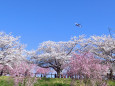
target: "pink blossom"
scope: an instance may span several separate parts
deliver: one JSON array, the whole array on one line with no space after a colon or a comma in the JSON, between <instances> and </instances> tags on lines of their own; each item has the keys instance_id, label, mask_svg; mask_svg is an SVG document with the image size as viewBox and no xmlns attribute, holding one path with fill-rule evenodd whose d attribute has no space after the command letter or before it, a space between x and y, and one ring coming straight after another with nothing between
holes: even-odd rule
<instances>
[{"instance_id":1,"label":"pink blossom","mask_svg":"<svg viewBox=\"0 0 115 86\"><path fill-rule=\"evenodd\" d=\"M32 73L34 66L33 64L29 64L26 62L21 62L20 64L16 64L12 67L14 68L10 70L10 75L13 76L31 76L32 74Z\"/></svg>"},{"instance_id":2,"label":"pink blossom","mask_svg":"<svg viewBox=\"0 0 115 86\"><path fill-rule=\"evenodd\" d=\"M48 74L50 71L50 69L48 68L37 67L36 69L36 73L41 74Z\"/></svg>"},{"instance_id":3,"label":"pink blossom","mask_svg":"<svg viewBox=\"0 0 115 86\"><path fill-rule=\"evenodd\" d=\"M76 52L70 60L69 67L67 67L67 74L71 75L72 76L76 74L78 74L76 75L81 77L79 78L87 78L85 77L90 78L96 78L94 79L101 78L99 79L103 78L100 76L105 72L107 71L108 66L106 65L101 64L101 60L100 59L96 59L93 54L89 53L76 54Z\"/></svg>"}]
</instances>

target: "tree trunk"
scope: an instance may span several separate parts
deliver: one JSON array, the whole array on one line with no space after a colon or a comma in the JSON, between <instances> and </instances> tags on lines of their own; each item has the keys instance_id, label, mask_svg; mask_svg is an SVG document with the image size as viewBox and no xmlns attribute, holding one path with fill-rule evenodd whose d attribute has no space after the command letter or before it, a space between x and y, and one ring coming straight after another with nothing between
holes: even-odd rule
<instances>
[{"instance_id":1,"label":"tree trunk","mask_svg":"<svg viewBox=\"0 0 115 86\"><path fill-rule=\"evenodd\" d=\"M56 71L57 73L57 78L60 78L60 72L62 71L58 70Z\"/></svg>"},{"instance_id":2,"label":"tree trunk","mask_svg":"<svg viewBox=\"0 0 115 86\"><path fill-rule=\"evenodd\" d=\"M112 80L113 76L113 71L114 70L110 69L109 79Z\"/></svg>"},{"instance_id":3,"label":"tree trunk","mask_svg":"<svg viewBox=\"0 0 115 86\"><path fill-rule=\"evenodd\" d=\"M2 76L4 71L2 70L1 69L0 76Z\"/></svg>"}]
</instances>

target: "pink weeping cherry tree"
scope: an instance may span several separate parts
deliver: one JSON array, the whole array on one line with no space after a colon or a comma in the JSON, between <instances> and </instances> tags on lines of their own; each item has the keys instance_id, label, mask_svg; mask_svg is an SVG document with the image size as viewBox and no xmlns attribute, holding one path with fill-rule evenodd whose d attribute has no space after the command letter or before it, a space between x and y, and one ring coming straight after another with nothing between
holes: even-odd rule
<instances>
[{"instance_id":1,"label":"pink weeping cherry tree","mask_svg":"<svg viewBox=\"0 0 115 86\"><path fill-rule=\"evenodd\" d=\"M13 76L32 76L33 73L32 73L34 69L34 65L32 64L30 64L26 62L22 62L19 64L14 64L13 68L10 70L10 75Z\"/></svg>"},{"instance_id":2,"label":"pink weeping cherry tree","mask_svg":"<svg viewBox=\"0 0 115 86\"><path fill-rule=\"evenodd\" d=\"M108 68L109 70L109 65L102 64L100 59L95 58L95 56L91 53L83 53L79 54L75 53L74 55L73 53L72 59L71 57L70 62L67 68L66 67L67 71L67 74L71 76L77 75L81 79L89 78L90 80L90 78L93 79L102 79L102 77L103 73L107 72Z\"/></svg>"},{"instance_id":3,"label":"pink weeping cherry tree","mask_svg":"<svg viewBox=\"0 0 115 86\"><path fill-rule=\"evenodd\" d=\"M14 66L10 69L9 70L9 74L14 80L16 86L18 86L20 82L22 85L27 84L24 86L33 86L33 85L36 81L38 79L32 79L32 78L34 74L33 73L35 66L34 64L31 64L27 62L23 62L22 60L22 62L18 64L14 64Z\"/></svg>"}]
</instances>

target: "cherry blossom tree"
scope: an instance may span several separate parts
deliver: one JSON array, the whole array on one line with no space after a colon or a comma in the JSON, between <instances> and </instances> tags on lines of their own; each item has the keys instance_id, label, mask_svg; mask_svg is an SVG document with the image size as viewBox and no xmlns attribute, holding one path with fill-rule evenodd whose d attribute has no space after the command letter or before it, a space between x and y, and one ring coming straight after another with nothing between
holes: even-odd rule
<instances>
[{"instance_id":1,"label":"cherry blossom tree","mask_svg":"<svg viewBox=\"0 0 115 86\"><path fill-rule=\"evenodd\" d=\"M114 56L115 52L115 38L112 38L110 35L106 36L108 35L104 35L100 36L90 36L89 38L85 38L84 36L84 40L80 42L79 41L80 49L84 52L85 51L89 51L93 53L99 57L103 58L109 61L111 61L115 59L115 54ZM75 42L77 40L75 36L73 39Z\"/></svg>"},{"instance_id":2,"label":"cherry blossom tree","mask_svg":"<svg viewBox=\"0 0 115 86\"><path fill-rule=\"evenodd\" d=\"M22 61L22 62L18 64L14 64L13 66L14 67L9 70L9 74L12 76L26 76L24 77L28 76L32 76L33 75L32 71L33 73L35 66L36 65L28 63L24 61Z\"/></svg>"},{"instance_id":3,"label":"cherry blossom tree","mask_svg":"<svg viewBox=\"0 0 115 86\"><path fill-rule=\"evenodd\" d=\"M101 79L102 77L100 76L104 74L103 73L107 71L109 67L109 65L105 65L104 63L104 65L102 64L100 59L96 59L93 54L89 53L81 53L79 54L75 53L72 57L68 66L66 69L67 70L67 74L69 74L71 76L77 75L78 76L81 78L85 78L89 79L87 78L96 79Z\"/></svg>"},{"instance_id":4,"label":"cherry blossom tree","mask_svg":"<svg viewBox=\"0 0 115 86\"><path fill-rule=\"evenodd\" d=\"M101 36L91 36L89 44L91 48L92 47L90 51L94 53L96 55L109 61L113 61L114 58L115 60L115 54L114 56L115 52L115 39L113 38L111 38L110 34L109 36L103 35Z\"/></svg>"},{"instance_id":5,"label":"cherry blossom tree","mask_svg":"<svg viewBox=\"0 0 115 86\"><path fill-rule=\"evenodd\" d=\"M37 80L37 78L32 77L35 75L33 73L35 66L34 64L28 63L24 61L20 62L19 64L15 64L14 63L13 68L9 69L9 74L14 80L14 82L15 86L19 86L19 83L21 83L21 86L25 86L23 85L28 86L33 86L33 85Z\"/></svg>"},{"instance_id":6,"label":"cherry blossom tree","mask_svg":"<svg viewBox=\"0 0 115 86\"><path fill-rule=\"evenodd\" d=\"M82 36L79 36L77 39L77 41L71 41L65 42L59 41L61 42L48 41L41 43L41 45L39 46L37 51L35 52L34 53L31 59L32 60L37 64L38 64L38 66L45 68L53 68L57 73L58 78L60 74L60 73L64 68L64 66L63 65L68 61L71 56L71 53L75 47L78 43L78 42L82 40Z\"/></svg>"},{"instance_id":7,"label":"cherry blossom tree","mask_svg":"<svg viewBox=\"0 0 115 86\"><path fill-rule=\"evenodd\" d=\"M24 49L24 45L20 44L19 39L19 37L14 37L10 34L7 34L3 32L0 32L0 64L3 65L8 65L10 67L15 63L17 63L21 61L26 59L26 55L25 54L26 50Z\"/></svg>"}]
</instances>

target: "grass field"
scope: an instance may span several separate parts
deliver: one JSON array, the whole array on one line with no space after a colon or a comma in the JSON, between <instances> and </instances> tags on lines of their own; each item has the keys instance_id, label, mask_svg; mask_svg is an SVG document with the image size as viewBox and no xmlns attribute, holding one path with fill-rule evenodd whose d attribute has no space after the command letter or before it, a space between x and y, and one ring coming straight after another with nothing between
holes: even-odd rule
<instances>
[{"instance_id":1,"label":"grass field","mask_svg":"<svg viewBox=\"0 0 115 86\"><path fill-rule=\"evenodd\" d=\"M81 80L71 80L69 77L68 79L64 78L59 78L61 79L57 78L53 79L54 78L45 78L47 79L43 78L42 79L37 81L37 83L33 86L85 86L84 82ZM109 86L115 86L115 81L107 81L108 85ZM90 82L87 82L87 86L92 86ZM97 85L95 86L98 86L98 82Z\"/></svg>"},{"instance_id":2,"label":"grass field","mask_svg":"<svg viewBox=\"0 0 115 86\"><path fill-rule=\"evenodd\" d=\"M36 86L85 86L84 82L81 80L71 80L69 77L68 79L64 78L59 78L61 79L57 78L53 79L54 78L44 78L40 79L38 78L37 82L33 85ZM3 76L1 77L0 78L0 86L14 86L14 83L12 78L4 76ZM107 81L108 85L109 86L115 86L115 81ZM91 86L91 83L89 82L87 82L87 86ZM97 84L96 86L98 86Z\"/></svg>"}]
</instances>

